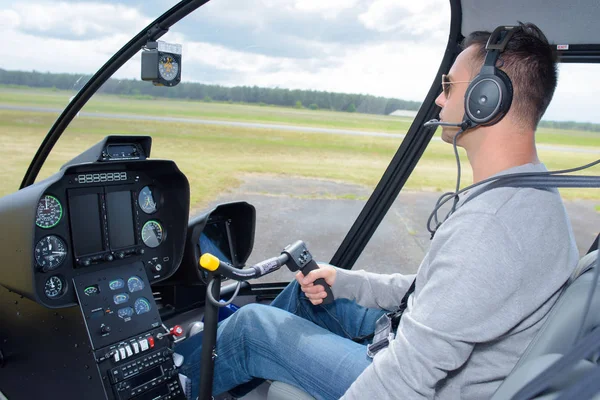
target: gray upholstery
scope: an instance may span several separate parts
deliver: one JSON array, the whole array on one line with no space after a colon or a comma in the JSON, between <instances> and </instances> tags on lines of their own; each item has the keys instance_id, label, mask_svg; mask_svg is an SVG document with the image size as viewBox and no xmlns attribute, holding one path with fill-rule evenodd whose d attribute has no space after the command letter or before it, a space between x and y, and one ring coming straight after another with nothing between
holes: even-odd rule
<instances>
[{"instance_id":1,"label":"gray upholstery","mask_svg":"<svg viewBox=\"0 0 600 400\"><path fill-rule=\"evenodd\" d=\"M281 382L275 380L270 386L268 393L267 400L315 400L312 396L294 386Z\"/></svg>"},{"instance_id":2,"label":"gray upholstery","mask_svg":"<svg viewBox=\"0 0 600 400\"><path fill-rule=\"evenodd\" d=\"M491 400L500 400L509 399L528 382L569 351L574 344L581 324L583 311L593 282L594 272L593 268L598 252L594 251L581 259L578 266L570 280L568 285L551 311L546 321L513 370L501 385ZM538 399L552 399L591 368L596 367L596 359L592 360L582 360L574 369L555 381L549 393ZM600 326L600 285L598 285L584 326L584 335L596 327Z\"/></svg>"},{"instance_id":3,"label":"gray upholstery","mask_svg":"<svg viewBox=\"0 0 600 400\"><path fill-rule=\"evenodd\" d=\"M600 18L600 10L597 0L578 0L574 1L554 0L506 0L502 1L494 0L461 0L462 10L462 33L465 37L471 32L478 30L485 30L492 31L495 27L508 24L515 24L519 21L532 22L539 26L552 44L581 44L596 43L600 30L597 22Z\"/></svg>"}]
</instances>

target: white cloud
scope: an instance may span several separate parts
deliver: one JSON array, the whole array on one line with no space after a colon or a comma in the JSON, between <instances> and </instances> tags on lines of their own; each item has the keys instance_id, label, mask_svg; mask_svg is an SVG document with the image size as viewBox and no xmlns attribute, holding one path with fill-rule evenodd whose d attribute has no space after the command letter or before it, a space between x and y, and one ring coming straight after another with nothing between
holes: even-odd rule
<instances>
[{"instance_id":1,"label":"white cloud","mask_svg":"<svg viewBox=\"0 0 600 400\"><path fill-rule=\"evenodd\" d=\"M16 11L12 10L0 10L0 18L4 23L5 29L13 29L19 25L21 19L19 15Z\"/></svg>"},{"instance_id":2,"label":"white cloud","mask_svg":"<svg viewBox=\"0 0 600 400\"><path fill-rule=\"evenodd\" d=\"M214 0L197 12L212 15L227 13L227 19L211 31L205 31L202 26L184 36L174 26L161 40L183 44L183 79L231 86L238 85L308 89L368 94L422 101L430 86L441 61L448 34L449 9L437 0L424 0L420 3L410 3L406 1L374 0L355 22L377 32L388 32L377 41L369 41L359 45L349 42L327 43L319 40L319 29L330 26L324 14L339 12L344 6L340 0L322 3L294 0L257 0L253 7L243 5L236 0ZM134 7L97 3L80 3L72 4L43 2L34 4L10 3L0 10L0 35L4 43L0 48L0 68L14 70L62 72L84 74L94 73L143 26L150 20ZM600 122L596 102L600 81L596 80L597 66L563 65L561 71L558 89L545 119ZM288 56L259 54L250 38L244 48L244 37L238 37L237 50L210 42L213 37L226 34L241 24L252 30L276 20L297 5L315 16L310 26L293 25L284 33L290 46ZM139 54L116 73L115 78L140 78ZM294 58L294 46L304 49L315 49L315 54L307 58ZM262 48L278 41L281 37L267 37L261 44ZM365 5L364 1L347 0L356 7ZM30 7L39 7L38 13L30 13ZM268 50L264 53L274 53L275 47Z\"/></svg>"},{"instance_id":3,"label":"white cloud","mask_svg":"<svg viewBox=\"0 0 600 400\"><path fill-rule=\"evenodd\" d=\"M347 9L353 8L358 2L358 0L325 0L327 1L319 0L296 0L294 6L295 10L319 14L326 19L332 19L337 17L339 13Z\"/></svg>"},{"instance_id":4,"label":"white cloud","mask_svg":"<svg viewBox=\"0 0 600 400\"><path fill-rule=\"evenodd\" d=\"M55 3L45 2L27 3L19 2L14 4L12 10L4 11L13 15L11 27L34 33L57 33L64 36L69 35L77 37L87 36L110 35L117 33L135 33L152 21L140 13L137 9L118 4L102 3L71 3L61 2ZM16 12L17 18L13 18Z\"/></svg>"},{"instance_id":5,"label":"white cloud","mask_svg":"<svg viewBox=\"0 0 600 400\"><path fill-rule=\"evenodd\" d=\"M600 116L598 113L598 94L600 91L600 81L596 78L598 74L598 65L592 64L561 64L560 68L558 84L554 97L543 118L546 120L571 120L600 123Z\"/></svg>"},{"instance_id":6,"label":"white cloud","mask_svg":"<svg viewBox=\"0 0 600 400\"><path fill-rule=\"evenodd\" d=\"M362 93L420 101L425 96L443 55L443 45L432 48L419 47L410 42L398 42L373 45L354 46L341 49L331 50L332 55L327 59L315 58L301 61L283 57L274 57L230 50L224 47L203 43L187 43L184 63L188 63L188 68L201 76L203 66L225 69L234 73L235 81L219 82L226 85L256 85L266 87L299 88L343 92Z\"/></svg>"},{"instance_id":7,"label":"white cloud","mask_svg":"<svg viewBox=\"0 0 600 400\"><path fill-rule=\"evenodd\" d=\"M366 11L359 16L359 20L366 28L380 32L384 32L401 31L410 34L420 36L426 35L430 36L442 33L447 32L449 25L450 13L449 6L446 1L436 0L405 1L389 0L375 0Z\"/></svg>"}]
</instances>

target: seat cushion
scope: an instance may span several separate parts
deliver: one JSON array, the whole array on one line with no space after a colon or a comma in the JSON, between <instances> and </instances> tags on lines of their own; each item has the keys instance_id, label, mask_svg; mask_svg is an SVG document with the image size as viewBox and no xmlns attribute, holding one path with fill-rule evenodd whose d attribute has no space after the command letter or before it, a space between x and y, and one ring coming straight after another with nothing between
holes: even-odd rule
<instances>
[{"instance_id":1,"label":"seat cushion","mask_svg":"<svg viewBox=\"0 0 600 400\"><path fill-rule=\"evenodd\" d=\"M277 381L273 381L270 386L268 393L267 400L315 400L313 397L300 389L292 385Z\"/></svg>"}]
</instances>

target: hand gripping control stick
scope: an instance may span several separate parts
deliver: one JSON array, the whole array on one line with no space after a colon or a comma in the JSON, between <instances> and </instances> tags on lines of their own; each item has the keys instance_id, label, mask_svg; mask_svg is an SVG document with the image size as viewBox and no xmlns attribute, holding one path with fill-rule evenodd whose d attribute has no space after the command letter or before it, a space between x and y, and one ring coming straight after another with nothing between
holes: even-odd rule
<instances>
[{"instance_id":1,"label":"hand gripping control stick","mask_svg":"<svg viewBox=\"0 0 600 400\"><path fill-rule=\"evenodd\" d=\"M256 278L278 270L284 264L293 272L300 270L305 277L311 271L319 268L303 241L299 240L284 248L280 255L258 263L248 268L238 269L209 253L203 254L200 259L200 266L205 269L239 281ZM322 277L314 281L314 285L322 285L328 296L324 298L322 304L329 304L333 302L334 298L330 287Z\"/></svg>"}]
</instances>

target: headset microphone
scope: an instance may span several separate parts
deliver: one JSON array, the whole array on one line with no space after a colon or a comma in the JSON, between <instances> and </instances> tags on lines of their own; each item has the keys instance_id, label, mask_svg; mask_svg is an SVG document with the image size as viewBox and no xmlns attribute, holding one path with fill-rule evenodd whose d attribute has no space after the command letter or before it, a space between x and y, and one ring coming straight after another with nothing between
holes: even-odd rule
<instances>
[{"instance_id":1,"label":"headset microphone","mask_svg":"<svg viewBox=\"0 0 600 400\"><path fill-rule=\"evenodd\" d=\"M436 119L432 119L423 124L425 127L434 126L444 126L461 127L462 125L462 123L452 123L442 122Z\"/></svg>"},{"instance_id":2,"label":"headset microphone","mask_svg":"<svg viewBox=\"0 0 600 400\"><path fill-rule=\"evenodd\" d=\"M443 122L436 119L432 119L428 121L422 126L426 127L435 126L443 126L458 127L462 129L463 131L473 126L472 122L466 118L463 122L459 123L453 123Z\"/></svg>"}]
</instances>

